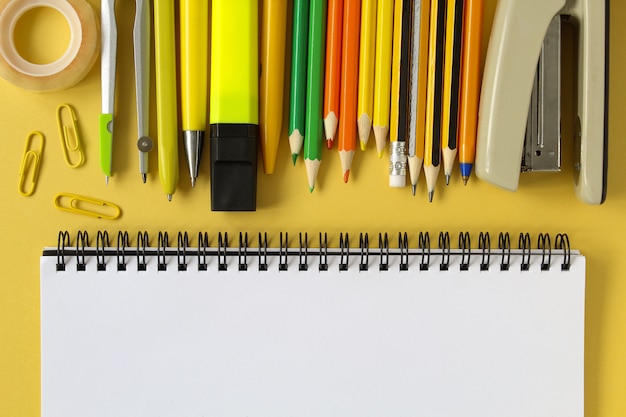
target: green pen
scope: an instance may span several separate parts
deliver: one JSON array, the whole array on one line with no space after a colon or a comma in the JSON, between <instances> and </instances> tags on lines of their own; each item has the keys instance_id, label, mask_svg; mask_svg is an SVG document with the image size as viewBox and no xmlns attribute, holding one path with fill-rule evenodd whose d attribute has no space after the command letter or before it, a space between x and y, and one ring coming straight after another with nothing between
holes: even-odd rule
<instances>
[{"instance_id":1,"label":"green pen","mask_svg":"<svg viewBox=\"0 0 626 417\"><path fill-rule=\"evenodd\" d=\"M211 210L216 211L254 211L256 207L257 153L259 137L259 60L258 1L242 0L213 0L212 5L211 46L210 133L211 185Z\"/></svg>"},{"instance_id":2,"label":"green pen","mask_svg":"<svg viewBox=\"0 0 626 417\"><path fill-rule=\"evenodd\" d=\"M313 191L322 156L323 128L323 98L326 21L326 0L312 0L310 4L308 44L308 57L306 91L306 113L304 143L304 159L310 191Z\"/></svg>"},{"instance_id":3,"label":"green pen","mask_svg":"<svg viewBox=\"0 0 626 417\"><path fill-rule=\"evenodd\" d=\"M306 89L307 65L308 31L309 17L309 0L295 0L293 8L292 51L292 63L291 72L289 124L289 141L292 158L294 165L302 148L304 139L305 125Z\"/></svg>"}]
</instances>

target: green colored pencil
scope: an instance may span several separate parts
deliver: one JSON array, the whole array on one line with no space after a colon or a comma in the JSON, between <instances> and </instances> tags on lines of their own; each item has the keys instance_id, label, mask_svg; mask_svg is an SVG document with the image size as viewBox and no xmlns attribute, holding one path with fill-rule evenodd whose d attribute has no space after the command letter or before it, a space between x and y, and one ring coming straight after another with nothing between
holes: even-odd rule
<instances>
[{"instance_id":1,"label":"green colored pencil","mask_svg":"<svg viewBox=\"0 0 626 417\"><path fill-rule=\"evenodd\" d=\"M306 98L306 114L304 148L304 158L310 191L313 191L322 156L323 128L323 101L326 22L326 0L312 0L310 8L308 62Z\"/></svg>"},{"instance_id":2,"label":"green colored pencil","mask_svg":"<svg viewBox=\"0 0 626 417\"><path fill-rule=\"evenodd\" d=\"M293 8L292 51L291 83L290 89L289 136L290 148L294 165L302 148L304 138L305 124L306 88L309 12L309 0L295 0Z\"/></svg>"}]
</instances>

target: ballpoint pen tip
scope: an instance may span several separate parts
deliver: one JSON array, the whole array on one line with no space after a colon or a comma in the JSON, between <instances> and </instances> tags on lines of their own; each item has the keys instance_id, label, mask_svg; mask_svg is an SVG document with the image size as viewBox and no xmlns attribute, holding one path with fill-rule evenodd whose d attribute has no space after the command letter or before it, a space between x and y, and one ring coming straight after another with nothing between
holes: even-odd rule
<instances>
[{"instance_id":1,"label":"ballpoint pen tip","mask_svg":"<svg viewBox=\"0 0 626 417\"><path fill-rule=\"evenodd\" d=\"M429 202L432 203L434 194L434 191L429 191L428 194Z\"/></svg>"},{"instance_id":2,"label":"ballpoint pen tip","mask_svg":"<svg viewBox=\"0 0 626 417\"><path fill-rule=\"evenodd\" d=\"M143 183L145 184L147 180L147 175L144 173L141 174L141 175Z\"/></svg>"},{"instance_id":3,"label":"ballpoint pen tip","mask_svg":"<svg viewBox=\"0 0 626 417\"><path fill-rule=\"evenodd\" d=\"M107 175L105 175L105 183L108 187L109 180L109 176Z\"/></svg>"},{"instance_id":4,"label":"ballpoint pen tip","mask_svg":"<svg viewBox=\"0 0 626 417\"><path fill-rule=\"evenodd\" d=\"M465 187L467 185L469 178L470 177L464 176L463 175L462 179Z\"/></svg>"},{"instance_id":5,"label":"ballpoint pen tip","mask_svg":"<svg viewBox=\"0 0 626 417\"><path fill-rule=\"evenodd\" d=\"M192 188L194 188L196 183L196 177L191 177L191 184Z\"/></svg>"},{"instance_id":6,"label":"ballpoint pen tip","mask_svg":"<svg viewBox=\"0 0 626 417\"><path fill-rule=\"evenodd\" d=\"M168 194L167 197L168 201L171 202L172 200L172 194Z\"/></svg>"}]
</instances>

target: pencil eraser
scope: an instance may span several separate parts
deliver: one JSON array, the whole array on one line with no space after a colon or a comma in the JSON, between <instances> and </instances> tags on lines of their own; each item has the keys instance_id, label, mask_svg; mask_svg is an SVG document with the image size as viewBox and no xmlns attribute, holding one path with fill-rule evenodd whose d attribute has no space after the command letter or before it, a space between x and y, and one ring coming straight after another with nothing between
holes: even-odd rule
<instances>
[{"instance_id":1,"label":"pencil eraser","mask_svg":"<svg viewBox=\"0 0 626 417\"><path fill-rule=\"evenodd\" d=\"M211 124L210 129L211 188L211 211L256 211L257 169L258 125L250 124L224 124Z\"/></svg>"}]
</instances>

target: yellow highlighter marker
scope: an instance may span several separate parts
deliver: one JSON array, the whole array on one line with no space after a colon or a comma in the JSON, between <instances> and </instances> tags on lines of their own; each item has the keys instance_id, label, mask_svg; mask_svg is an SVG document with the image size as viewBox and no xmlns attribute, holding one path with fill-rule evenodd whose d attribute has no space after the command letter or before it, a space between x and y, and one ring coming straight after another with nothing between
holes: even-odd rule
<instances>
[{"instance_id":1,"label":"yellow highlighter marker","mask_svg":"<svg viewBox=\"0 0 626 417\"><path fill-rule=\"evenodd\" d=\"M212 0L211 50L210 127L211 173L211 207L213 211L254 211L256 207L257 156L259 124L258 9L258 1L242 0Z\"/></svg>"},{"instance_id":2,"label":"yellow highlighter marker","mask_svg":"<svg viewBox=\"0 0 626 417\"><path fill-rule=\"evenodd\" d=\"M208 0L181 0L180 5L181 79L181 104L182 124L184 147L190 174L192 187L195 186L203 148L206 125L207 99L208 49L208 10L209 4Z\"/></svg>"},{"instance_id":3,"label":"yellow highlighter marker","mask_svg":"<svg viewBox=\"0 0 626 417\"><path fill-rule=\"evenodd\" d=\"M174 3L169 0L154 0L154 7L155 49L157 128L158 163L160 182L167 197L170 202L177 186L179 173L178 156L178 138L177 115L175 25Z\"/></svg>"}]
</instances>

